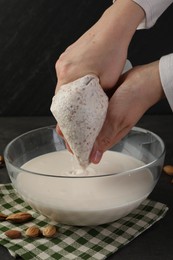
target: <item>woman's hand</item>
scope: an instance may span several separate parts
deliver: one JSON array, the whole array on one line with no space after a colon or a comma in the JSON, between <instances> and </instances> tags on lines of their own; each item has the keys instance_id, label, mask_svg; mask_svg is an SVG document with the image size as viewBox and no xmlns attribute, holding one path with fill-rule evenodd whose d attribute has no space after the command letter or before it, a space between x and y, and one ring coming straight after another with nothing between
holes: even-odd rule
<instances>
[{"instance_id":1,"label":"woman's hand","mask_svg":"<svg viewBox=\"0 0 173 260\"><path fill-rule=\"evenodd\" d=\"M144 11L137 4L130 0L117 0L114 5L107 9L97 23L93 26L74 43L65 50L59 58L56 64L56 69L58 82L56 91L62 85L73 81L88 74L94 74L100 79L100 83L103 89L110 88L115 85L123 69L126 60L128 47L132 37L139 23L144 17Z\"/></svg>"},{"instance_id":2,"label":"woman's hand","mask_svg":"<svg viewBox=\"0 0 173 260\"><path fill-rule=\"evenodd\" d=\"M88 74L94 74L99 78L102 88L106 90L114 87L117 82L126 62L128 46L135 31L139 23L144 17L144 12L142 8L134 2L130 0L116 0L115 4L106 10L98 22L94 25L74 43L65 50L59 58L56 64L56 70L58 81L56 91L64 84L68 83ZM57 131L62 137L63 134L57 125ZM70 150L68 143L66 147Z\"/></svg>"},{"instance_id":3,"label":"woman's hand","mask_svg":"<svg viewBox=\"0 0 173 260\"><path fill-rule=\"evenodd\" d=\"M160 80L159 71L159 62L157 61L147 65L139 66L133 68L129 71L122 75L119 81L119 86L113 95L110 100L106 119L100 133L97 138L90 156L90 161L97 164L100 160L104 152L122 139L130 130L150 107L159 101L164 95Z\"/></svg>"}]
</instances>

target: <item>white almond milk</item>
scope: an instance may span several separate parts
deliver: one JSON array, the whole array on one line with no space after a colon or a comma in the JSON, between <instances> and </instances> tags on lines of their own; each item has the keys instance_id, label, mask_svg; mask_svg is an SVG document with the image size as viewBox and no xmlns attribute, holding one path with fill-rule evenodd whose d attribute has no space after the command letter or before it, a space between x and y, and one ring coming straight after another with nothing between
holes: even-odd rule
<instances>
[{"instance_id":1,"label":"white almond milk","mask_svg":"<svg viewBox=\"0 0 173 260\"><path fill-rule=\"evenodd\" d=\"M99 165L90 165L84 173L77 165L77 163L69 152L65 150L46 154L35 158L24 164L22 168L34 172L41 173L41 175L23 172L19 173L16 184L19 192L23 197L31 206L50 218L62 223L76 225L94 225L106 223L117 219L127 214L133 209L137 207L148 195L151 191L153 186L153 179L150 171L146 169L142 169L136 173L132 169L145 165L142 162L131 157L118 152L106 151ZM127 171L131 169L131 173L122 175L108 175L115 173Z\"/></svg>"}]
</instances>

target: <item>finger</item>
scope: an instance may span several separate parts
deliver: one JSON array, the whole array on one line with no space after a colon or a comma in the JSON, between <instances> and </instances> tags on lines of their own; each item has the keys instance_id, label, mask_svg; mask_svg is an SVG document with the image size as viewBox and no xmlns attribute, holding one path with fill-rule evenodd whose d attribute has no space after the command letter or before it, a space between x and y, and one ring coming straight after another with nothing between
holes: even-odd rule
<instances>
[{"instance_id":1,"label":"finger","mask_svg":"<svg viewBox=\"0 0 173 260\"><path fill-rule=\"evenodd\" d=\"M102 128L96 140L91 153L90 158L91 162L96 163L98 163L101 159L104 152L110 148L115 144L120 141L123 136L130 130L131 126L131 124L129 124L128 111L123 101L119 96L117 99L117 91L110 100L106 118Z\"/></svg>"},{"instance_id":2,"label":"finger","mask_svg":"<svg viewBox=\"0 0 173 260\"><path fill-rule=\"evenodd\" d=\"M58 134L59 135L62 137L63 137L63 134L58 124L56 126L56 131Z\"/></svg>"},{"instance_id":3,"label":"finger","mask_svg":"<svg viewBox=\"0 0 173 260\"><path fill-rule=\"evenodd\" d=\"M54 92L55 96L58 91L59 89L58 83L55 88L55 94Z\"/></svg>"},{"instance_id":4,"label":"finger","mask_svg":"<svg viewBox=\"0 0 173 260\"><path fill-rule=\"evenodd\" d=\"M73 152L70 147L66 140L65 139L65 144L68 151L73 154Z\"/></svg>"},{"instance_id":5,"label":"finger","mask_svg":"<svg viewBox=\"0 0 173 260\"><path fill-rule=\"evenodd\" d=\"M102 139L96 141L93 147L90 157L90 162L95 163L93 164L98 164L100 161L102 157L104 152L120 141L121 139L127 135L131 128L130 127L126 127L122 129L115 135L114 134L114 138L108 137L105 136L101 138Z\"/></svg>"}]
</instances>

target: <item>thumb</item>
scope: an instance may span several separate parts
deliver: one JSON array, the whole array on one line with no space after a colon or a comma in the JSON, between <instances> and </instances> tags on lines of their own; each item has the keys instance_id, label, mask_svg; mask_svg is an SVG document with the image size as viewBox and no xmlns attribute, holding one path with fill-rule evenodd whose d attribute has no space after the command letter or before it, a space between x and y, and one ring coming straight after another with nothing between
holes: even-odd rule
<instances>
[{"instance_id":1,"label":"thumb","mask_svg":"<svg viewBox=\"0 0 173 260\"><path fill-rule=\"evenodd\" d=\"M109 105L106 118L102 128L94 143L93 148L90 155L90 161L93 163L98 164L101 159L104 152L111 147L114 143L115 138L118 131L118 129L116 129L116 126L112 117L111 112L110 105Z\"/></svg>"},{"instance_id":2,"label":"thumb","mask_svg":"<svg viewBox=\"0 0 173 260\"><path fill-rule=\"evenodd\" d=\"M114 102L114 97L110 100L106 118L102 128L93 146L93 148L90 155L90 161L95 164L99 163L102 157L104 152L120 141L130 130L132 126L129 122L128 115L126 114L128 114L126 110L124 110L124 106L120 105L118 105L118 102Z\"/></svg>"},{"instance_id":3,"label":"thumb","mask_svg":"<svg viewBox=\"0 0 173 260\"><path fill-rule=\"evenodd\" d=\"M107 127L109 128L104 127L101 131L95 142L92 150L90 156L90 162L97 164L99 163L102 157L104 152L109 149L121 140L130 130L130 128L129 127L125 127L119 130L119 132L115 131L113 131L110 133L112 127Z\"/></svg>"}]
</instances>

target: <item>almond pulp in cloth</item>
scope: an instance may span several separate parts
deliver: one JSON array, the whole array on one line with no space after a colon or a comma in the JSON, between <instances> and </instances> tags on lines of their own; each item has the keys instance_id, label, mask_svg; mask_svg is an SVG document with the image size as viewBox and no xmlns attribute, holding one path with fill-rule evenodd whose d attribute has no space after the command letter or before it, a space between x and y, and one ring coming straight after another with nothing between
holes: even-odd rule
<instances>
[{"instance_id":1,"label":"almond pulp in cloth","mask_svg":"<svg viewBox=\"0 0 173 260\"><path fill-rule=\"evenodd\" d=\"M108 105L108 98L99 84L99 80L96 76L92 75L87 75L85 76L65 85L61 86L61 87L53 98L51 106L51 111L56 119L61 130L70 147L78 161L80 165L84 168L88 166L89 162L89 158L94 142L100 131L104 122L106 116Z\"/></svg>"}]
</instances>

